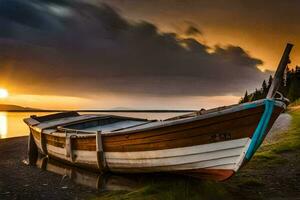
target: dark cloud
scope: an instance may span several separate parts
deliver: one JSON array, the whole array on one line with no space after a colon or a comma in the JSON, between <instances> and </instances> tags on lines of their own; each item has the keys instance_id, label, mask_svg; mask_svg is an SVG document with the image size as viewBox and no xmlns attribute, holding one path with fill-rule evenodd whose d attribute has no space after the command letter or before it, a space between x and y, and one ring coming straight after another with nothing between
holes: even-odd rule
<instances>
[{"instance_id":1,"label":"dark cloud","mask_svg":"<svg viewBox=\"0 0 300 200\"><path fill-rule=\"evenodd\" d=\"M138 22L128 22L113 9L105 4L90 4L79 1L61 1L51 0L44 1L2 0L0 7L0 25L4 31L0 36L0 63L2 78L11 84L33 93L43 93L81 95L99 94L107 92L118 93L162 95L199 95L203 96L212 95L238 94L248 87L256 86L267 75L258 70L257 65L263 64L261 60L253 58L243 49L237 46L216 47L214 52L208 52L209 47L191 38L183 39L174 33L161 33L155 25L144 21Z\"/></svg>"},{"instance_id":2,"label":"dark cloud","mask_svg":"<svg viewBox=\"0 0 300 200\"><path fill-rule=\"evenodd\" d=\"M185 34L189 36L202 35L202 33L197 27L190 25L185 32Z\"/></svg>"}]
</instances>

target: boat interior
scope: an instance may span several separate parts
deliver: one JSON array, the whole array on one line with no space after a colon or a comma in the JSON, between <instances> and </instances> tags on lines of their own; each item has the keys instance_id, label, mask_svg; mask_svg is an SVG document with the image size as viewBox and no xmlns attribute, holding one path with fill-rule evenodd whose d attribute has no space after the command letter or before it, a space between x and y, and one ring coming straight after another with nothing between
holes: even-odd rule
<instances>
[{"instance_id":1,"label":"boat interior","mask_svg":"<svg viewBox=\"0 0 300 200\"><path fill-rule=\"evenodd\" d=\"M154 122L154 120L139 119L137 118L124 117L109 115L105 116L104 116L85 121L78 122L74 124L63 126L63 128L68 129L78 130L86 132L95 132L100 131L104 133L107 132L111 132L118 131L130 128L136 127Z\"/></svg>"},{"instance_id":2,"label":"boat interior","mask_svg":"<svg viewBox=\"0 0 300 200\"><path fill-rule=\"evenodd\" d=\"M95 115L91 114L87 115L81 115L76 112L66 112L62 113L58 113L40 117L34 116L30 117L34 119L40 123L36 126L42 130L49 129L57 128L59 130L64 132L67 131L86 133L93 133L101 131L102 133L106 133L111 132L138 127L157 122L159 120L150 120L139 118L128 117L111 115L98 115L100 114Z\"/></svg>"}]
</instances>

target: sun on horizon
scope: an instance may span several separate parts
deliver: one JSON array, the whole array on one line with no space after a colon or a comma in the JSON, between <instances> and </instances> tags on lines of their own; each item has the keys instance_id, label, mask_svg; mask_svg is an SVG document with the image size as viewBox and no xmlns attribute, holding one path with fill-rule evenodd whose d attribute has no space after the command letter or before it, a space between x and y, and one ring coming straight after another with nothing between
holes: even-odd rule
<instances>
[{"instance_id":1,"label":"sun on horizon","mask_svg":"<svg viewBox=\"0 0 300 200\"><path fill-rule=\"evenodd\" d=\"M7 90L3 88L0 88L0 98L7 98L9 94Z\"/></svg>"}]
</instances>

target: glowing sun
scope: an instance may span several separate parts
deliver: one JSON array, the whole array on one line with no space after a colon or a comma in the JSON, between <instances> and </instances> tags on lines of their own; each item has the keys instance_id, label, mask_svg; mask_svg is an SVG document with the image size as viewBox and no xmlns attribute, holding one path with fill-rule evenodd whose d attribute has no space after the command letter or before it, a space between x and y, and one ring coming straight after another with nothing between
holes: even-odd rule
<instances>
[{"instance_id":1,"label":"glowing sun","mask_svg":"<svg viewBox=\"0 0 300 200\"><path fill-rule=\"evenodd\" d=\"M9 95L7 90L2 88L0 88L0 98L5 98L9 96L7 95Z\"/></svg>"}]
</instances>

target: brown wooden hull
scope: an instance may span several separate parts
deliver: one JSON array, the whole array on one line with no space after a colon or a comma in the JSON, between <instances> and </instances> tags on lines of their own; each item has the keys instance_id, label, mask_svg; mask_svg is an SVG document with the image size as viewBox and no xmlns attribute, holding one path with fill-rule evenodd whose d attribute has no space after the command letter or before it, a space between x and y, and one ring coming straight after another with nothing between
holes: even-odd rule
<instances>
[{"instance_id":1,"label":"brown wooden hull","mask_svg":"<svg viewBox=\"0 0 300 200\"><path fill-rule=\"evenodd\" d=\"M220 117L216 119L199 121L184 125L156 129L149 131L138 132L127 135L103 136L104 150L106 152L123 152L140 151L157 150L181 147L204 144L233 139L237 139L247 137L251 137L260 119L263 112L263 106L254 110L250 113L237 113ZM73 150L79 150L96 151L96 137L77 138L74 142ZM58 147L65 148L66 142L65 136L63 137L52 135L44 135L46 143ZM273 114L269 125L268 130L271 128L274 122L282 111L282 108L276 108ZM32 133L37 140L40 140L40 133L33 129L32 128Z\"/></svg>"}]
</instances>

